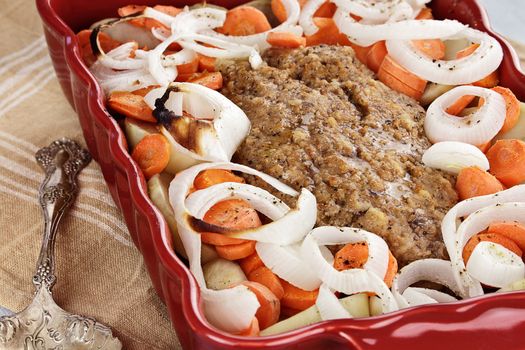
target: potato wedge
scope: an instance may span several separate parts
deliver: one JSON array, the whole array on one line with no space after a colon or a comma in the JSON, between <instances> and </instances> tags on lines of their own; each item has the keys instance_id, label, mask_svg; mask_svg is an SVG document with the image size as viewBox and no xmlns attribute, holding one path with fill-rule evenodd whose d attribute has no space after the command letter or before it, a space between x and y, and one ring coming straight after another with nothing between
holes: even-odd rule
<instances>
[{"instance_id":1,"label":"potato wedge","mask_svg":"<svg viewBox=\"0 0 525 350\"><path fill-rule=\"evenodd\" d=\"M226 289L247 280L246 276L240 267L238 263L221 258L217 258L209 262L203 266L203 273L206 284L209 289L218 290Z\"/></svg>"}]
</instances>

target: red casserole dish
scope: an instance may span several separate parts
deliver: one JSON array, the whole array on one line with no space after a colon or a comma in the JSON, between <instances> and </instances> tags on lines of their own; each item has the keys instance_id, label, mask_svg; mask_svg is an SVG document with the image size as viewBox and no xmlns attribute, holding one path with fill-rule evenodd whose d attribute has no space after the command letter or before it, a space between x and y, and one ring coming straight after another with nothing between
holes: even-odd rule
<instances>
[{"instance_id":1,"label":"red casserole dish","mask_svg":"<svg viewBox=\"0 0 525 350\"><path fill-rule=\"evenodd\" d=\"M207 324L200 307L200 295L197 283L182 261L175 255L166 222L147 196L147 187L141 172L128 154L124 134L104 106L103 92L82 62L75 33L100 19L115 16L117 8L130 4L129 0L36 0L37 6L43 21L45 34L56 73L66 97L77 112L89 150L100 166L113 198L122 211L134 243L142 253L150 276L157 293L166 302L172 322L182 345L186 349L320 349L408 349L412 348L439 349L447 348L456 349L492 348L522 349L525 329L525 291L482 297L455 303L417 307L377 317L323 322L280 335L258 338L236 337L217 330ZM525 75L520 69L517 55L506 41L491 31L486 14L475 0L434 0L431 4L435 18L452 18L493 35L501 42L505 56L500 69L501 84L513 90L520 100L525 101ZM150 5L167 4L180 6L198 1L135 0L131 3ZM241 0L219 0L210 2L230 7L246 2Z\"/></svg>"}]
</instances>

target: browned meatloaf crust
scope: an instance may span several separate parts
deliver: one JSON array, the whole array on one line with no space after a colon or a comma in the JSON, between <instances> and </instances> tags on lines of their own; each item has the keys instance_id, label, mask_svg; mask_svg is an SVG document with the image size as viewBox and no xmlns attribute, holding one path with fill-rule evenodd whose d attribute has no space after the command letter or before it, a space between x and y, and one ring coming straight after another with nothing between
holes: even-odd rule
<instances>
[{"instance_id":1,"label":"browned meatloaf crust","mask_svg":"<svg viewBox=\"0 0 525 350\"><path fill-rule=\"evenodd\" d=\"M440 231L440 224L445 212L457 202L452 177L421 165L421 155L430 145L423 131L424 110L413 100L390 89L375 79L373 73L357 60L351 47L319 46L295 50L270 50L264 55L268 65L254 72L246 63L232 64L222 69L225 81L222 92L245 111L252 123L251 133L238 150L234 160L270 174L297 189L305 187L314 193L318 202L318 225L328 225L361 227L384 237L401 266L417 259L432 257L445 258L446 254Z\"/></svg>"}]
</instances>

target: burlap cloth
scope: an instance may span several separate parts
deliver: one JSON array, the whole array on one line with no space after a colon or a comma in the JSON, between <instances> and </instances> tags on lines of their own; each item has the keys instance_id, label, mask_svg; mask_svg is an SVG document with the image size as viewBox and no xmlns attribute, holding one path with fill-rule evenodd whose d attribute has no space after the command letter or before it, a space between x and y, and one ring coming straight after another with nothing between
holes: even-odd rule
<instances>
[{"instance_id":1,"label":"burlap cloth","mask_svg":"<svg viewBox=\"0 0 525 350\"><path fill-rule=\"evenodd\" d=\"M76 115L65 99L55 78L42 34L41 25L33 0L18 1L0 0L0 110L0 305L17 312L28 304L33 294L32 278L41 240L43 225L36 198L38 185L44 177L34 160L34 154L37 149L64 135L84 143ZM54 297L59 305L71 312L92 316L111 327L127 349L173 349L181 348L167 316L166 309L155 293L145 269L141 255L133 245L121 215L112 201L97 164L93 162L81 174L79 196L71 212L62 222L59 232L56 250L58 282L54 289Z\"/></svg>"},{"instance_id":2,"label":"burlap cloth","mask_svg":"<svg viewBox=\"0 0 525 350\"><path fill-rule=\"evenodd\" d=\"M77 116L64 97L52 69L42 32L40 20L33 0L0 0L0 305L17 312L29 303L33 295L32 278L43 232L43 221L37 201L37 190L44 174L34 160L36 150L65 135L84 144ZM91 316L111 327L127 349L174 349L181 348L167 315L167 310L155 293L144 266L143 259L133 244L121 215L110 196L97 163L93 161L80 175L80 192L72 211L62 220L56 244L56 252L58 281L54 288L54 298L59 305L68 311Z\"/></svg>"}]
</instances>

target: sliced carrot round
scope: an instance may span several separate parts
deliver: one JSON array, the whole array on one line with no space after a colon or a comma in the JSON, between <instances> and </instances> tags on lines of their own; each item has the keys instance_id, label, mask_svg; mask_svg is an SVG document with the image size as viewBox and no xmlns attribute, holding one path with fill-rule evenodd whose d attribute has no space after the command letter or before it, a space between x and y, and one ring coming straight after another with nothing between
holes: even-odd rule
<instances>
[{"instance_id":1,"label":"sliced carrot round","mask_svg":"<svg viewBox=\"0 0 525 350\"><path fill-rule=\"evenodd\" d=\"M313 291L306 291L292 285L284 280L280 279L283 289L284 293L281 301L281 305L289 309L298 310L302 311L306 309L315 304L318 294L319 290L317 289Z\"/></svg>"},{"instance_id":2,"label":"sliced carrot round","mask_svg":"<svg viewBox=\"0 0 525 350\"><path fill-rule=\"evenodd\" d=\"M285 21L288 17L287 12L281 0L272 0L271 3L271 7L272 11L275 16L281 23ZM298 0L301 9L308 0Z\"/></svg>"},{"instance_id":3,"label":"sliced carrot round","mask_svg":"<svg viewBox=\"0 0 525 350\"><path fill-rule=\"evenodd\" d=\"M240 199L230 199L219 202L212 206L204 216L203 221L209 224L220 227L227 230L236 231L254 228L261 226L261 222L258 215L257 211L251 207L249 203Z\"/></svg>"},{"instance_id":4,"label":"sliced carrot round","mask_svg":"<svg viewBox=\"0 0 525 350\"><path fill-rule=\"evenodd\" d=\"M389 258L387 270L384 279L385 284L390 288L392 285L394 279L398 271L398 265L397 260L393 255L391 251L389 249Z\"/></svg>"},{"instance_id":5,"label":"sliced carrot round","mask_svg":"<svg viewBox=\"0 0 525 350\"><path fill-rule=\"evenodd\" d=\"M139 120L143 121L152 122L157 122L156 118L153 115L152 110L146 103L143 97L139 95L129 92L116 91L111 93L108 100L108 106L114 111L128 117Z\"/></svg>"},{"instance_id":6,"label":"sliced carrot round","mask_svg":"<svg viewBox=\"0 0 525 350\"><path fill-rule=\"evenodd\" d=\"M525 142L515 139L502 139L504 140L499 140L488 150L487 155L490 165L490 172L501 182L508 187L520 184L525 182Z\"/></svg>"},{"instance_id":7,"label":"sliced carrot round","mask_svg":"<svg viewBox=\"0 0 525 350\"><path fill-rule=\"evenodd\" d=\"M506 105L506 116L505 121L500 133L504 133L515 127L518 122L520 114L520 102L511 90L507 88L499 86L497 86L491 89L497 92L502 95L505 101Z\"/></svg>"},{"instance_id":8,"label":"sliced carrot round","mask_svg":"<svg viewBox=\"0 0 525 350\"><path fill-rule=\"evenodd\" d=\"M240 260L239 261L240 266L244 273L247 275L259 267L264 266L264 264L256 252L255 253L247 257Z\"/></svg>"},{"instance_id":9,"label":"sliced carrot round","mask_svg":"<svg viewBox=\"0 0 525 350\"><path fill-rule=\"evenodd\" d=\"M315 12L313 17L332 18L336 12L337 6L333 3L331 1L327 0L320 6L316 12Z\"/></svg>"},{"instance_id":10,"label":"sliced carrot round","mask_svg":"<svg viewBox=\"0 0 525 350\"><path fill-rule=\"evenodd\" d=\"M244 179L234 174L230 171L221 169L207 169L200 172L194 181L194 187L198 190L204 189L214 185L226 182L244 183Z\"/></svg>"},{"instance_id":11,"label":"sliced carrot round","mask_svg":"<svg viewBox=\"0 0 525 350\"><path fill-rule=\"evenodd\" d=\"M467 263L474 249L479 242L483 241L487 241L499 244L513 252L518 256L522 257L522 251L515 242L508 238L499 234L491 233L479 233L469 239L463 250L463 260Z\"/></svg>"},{"instance_id":12,"label":"sliced carrot round","mask_svg":"<svg viewBox=\"0 0 525 350\"><path fill-rule=\"evenodd\" d=\"M452 104L445 109L446 113L457 116L474 100L475 96L471 95L464 95L459 98Z\"/></svg>"},{"instance_id":13,"label":"sliced carrot round","mask_svg":"<svg viewBox=\"0 0 525 350\"><path fill-rule=\"evenodd\" d=\"M349 46L350 42L347 37L347 36L341 33L335 24L334 20L332 18L314 17L313 20L315 24L318 28L318 31L312 35L308 36L305 36L306 46L313 46L322 44L333 45L340 45ZM356 53L357 56L357 50Z\"/></svg>"},{"instance_id":14,"label":"sliced carrot round","mask_svg":"<svg viewBox=\"0 0 525 350\"><path fill-rule=\"evenodd\" d=\"M336 253L334 259L334 268L340 271L355 268L362 268L368 259L368 246L366 242L361 242L357 243L351 243L347 244Z\"/></svg>"},{"instance_id":15,"label":"sliced carrot round","mask_svg":"<svg viewBox=\"0 0 525 350\"><path fill-rule=\"evenodd\" d=\"M199 54L199 70L203 72L213 72L216 70L215 67L216 58L212 57L210 57Z\"/></svg>"},{"instance_id":16,"label":"sliced carrot round","mask_svg":"<svg viewBox=\"0 0 525 350\"><path fill-rule=\"evenodd\" d=\"M508 238L515 242L523 252L525 249L525 225L518 222L512 221L514 222L495 222L489 225L487 232L492 233L498 234Z\"/></svg>"},{"instance_id":17,"label":"sliced carrot round","mask_svg":"<svg viewBox=\"0 0 525 350\"><path fill-rule=\"evenodd\" d=\"M217 254L221 257L228 260L238 260L249 256L255 253L255 246L256 242L254 241L245 240L244 242L238 244L228 245L219 245L215 246Z\"/></svg>"},{"instance_id":18,"label":"sliced carrot round","mask_svg":"<svg viewBox=\"0 0 525 350\"><path fill-rule=\"evenodd\" d=\"M227 35L238 36L243 36L255 34L267 31L271 29L271 25L263 12L251 6L241 6L230 10L227 12L226 19L222 27L215 29L220 33Z\"/></svg>"},{"instance_id":19,"label":"sliced carrot round","mask_svg":"<svg viewBox=\"0 0 525 350\"><path fill-rule=\"evenodd\" d=\"M306 44L306 40L304 37L296 35L292 33L286 32L270 32L267 36L267 41L270 45L274 47L289 48L295 48L304 47Z\"/></svg>"},{"instance_id":20,"label":"sliced carrot round","mask_svg":"<svg viewBox=\"0 0 525 350\"><path fill-rule=\"evenodd\" d=\"M418 100L420 99L426 87L427 81L420 78L395 62L389 55L386 55L378 71L377 76L379 80L392 89Z\"/></svg>"},{"instance_id":21,"label":"sliced carrot round","mask_svg":"<svg viewBox=\"0 0 525 350\"><path fill-rule=\"evenodd\" d=\"M239 244L244 243L248 240L230 237L220 233L206 232L201 232L201 238L202 242L208 244L216 246L226 246Z\"/></svg>"},{"instance_id":22,"label":"sliced carrot round","mask_svg":"<svg viewBox=\"0 0 525 350\"><path fill-rule=\"evenodd\" d=\"M132 158L136 161L143 172L145 177L148 178L163 171L166 167L169 161L170 153L170 145L166 138L160 134L152 134L145 137L137 144L132 153Z\"/></svg>"},{"instance_id":23,"label":"sliced carrot round","mask_svg":"<svg viewBox=\"0 0 525 350\"><path fill-rule=\"evenodd\" d=\"M385 41L380 41L372 45L367 55L366 62L367 66L373 71L377 73L383 61L387 54L387 51Z\"/></svg>"},{"instance_id":24,"label":"sliced carrot round","mask_svg":"<svg viewBox=\"0 0 525 350\"><path fill-rule=\"evenodd\" d=\"M491 88L497 85L499 81L499 75L497 70L496 70L484 78L478 81L472 83L473 85L487 88ZM472 54L480 45L475 43L462 50L458 51L456 54L456 58L461 58L466 57Z\"/></svg>"},{"instance_id":25,"label":"sliced carrot round","mask_svg":"<svg viewBox=\"0 0 525 350\"><path fill-rule=\"evenodd\" d=\"M260 332L260 329L258 320L255 316L247 329L240 332L238 335L243 336L258 336Z\"/></svg>"},{"instance_id":26,"label":"sliced carrot round","mask_svg":"<svg viewBox=\"0 0 525 350\"><path fill-rule=\"evenodd\" d=\"M279 278L268 268L264 266L261 266L250 272L247 277L249 281L257 282L265 286L272 291L272 292L279 300L283 298L284 292L283 287Z\"/></svg>"},{"instance_id":27,"label":"sliced carrot round","mask_svg":"<svg viewBox=\"0 0 525 350\"><path fill-rule=\"evenodd\" d=\"M274 324L279 320L280 310L280 302L278 298L265 286L259 283L255 282L248 281L241 284L249 288L256 296L258 300L260 305L255 315L258 320L260 328L264 329Z\"/></svg>"},{"instance_id":28,"label":"sliced carrot round","mask_svg":"<svg viewBox=\"0 0 525 350\"><path fill-rule=\"evenodd\" d=\"M198 73L192 75L185 81L189 82L202 85L214 90L218 90L222 88L223 84L223 78L221 72L204 72Z\"/></svg>"},{"instance_id":29,"label":"sliced carrot round","mask_svg":"<svg viewBox=\"0 0 525 350\"><path fill-rule=\"evenodd\" d=\"M413 40L412 43L416 48L428 57L432 59L440 60L445 57L445 45L443 41L439 39L427 39L425 40Z\"/></svg>"},{"instance_id":30,"label":"sliced carrot round","mask_svg":"<svg viewBox=\"0 0 525 350\"><path fill-rule=\"evenodd\" d=\"M469 198L491 194L496 193L504 189L503 185L493 176L489 173L477 167L469 167L462 169L458 175L455 186L461 201Z\"/></svg>"}]
</instances>

